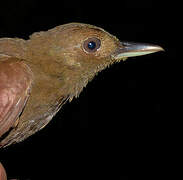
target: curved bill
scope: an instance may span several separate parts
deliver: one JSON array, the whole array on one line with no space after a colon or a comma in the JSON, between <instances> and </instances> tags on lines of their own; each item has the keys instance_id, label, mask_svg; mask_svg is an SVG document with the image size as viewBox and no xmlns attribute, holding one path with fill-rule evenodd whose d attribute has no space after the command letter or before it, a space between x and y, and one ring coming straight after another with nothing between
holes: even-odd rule
<instances>
[{"instance_id":1,"label":"curved bill","mask_svg":"<svg viewBox=\"0 0 183 180\"><path fill-rule=\"evenodd\" d=\"M165 50L161 47L157 45L150 44L144 43L125 42L121 42L119 46L113 55L112 55L114 59L118 60L125 59L128 57L131 57L144 55L157 52L159 51L163 51Z\"/></svg>"}]
</instances>

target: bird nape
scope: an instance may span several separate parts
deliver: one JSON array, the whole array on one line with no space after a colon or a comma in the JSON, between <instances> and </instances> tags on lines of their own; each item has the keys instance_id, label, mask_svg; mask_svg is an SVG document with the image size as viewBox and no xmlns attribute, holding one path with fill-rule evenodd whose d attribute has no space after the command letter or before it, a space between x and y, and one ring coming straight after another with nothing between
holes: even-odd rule
<instances>
[{"instance_id":1,"label":"bird nape","mask_svg":"<svg viewBox=\"0 0 183 180\"><path fill-rule=\"evenodd\" d=\"M70 24L61 25L47 31L33 33L28 40L16 38L1 38L0 41L0 138L0 146L3 147L15 143L20 142L41 129L47 125L52 118L68 100L71 101L73 97L77 97L82 90L93 77L99 72L112 64L133 56L138 56L164 50L160 46L140 43L120 42L116 37L110 34L101 28L92 25L77 23L68 23Z\"/></svg>"}]
</instances>

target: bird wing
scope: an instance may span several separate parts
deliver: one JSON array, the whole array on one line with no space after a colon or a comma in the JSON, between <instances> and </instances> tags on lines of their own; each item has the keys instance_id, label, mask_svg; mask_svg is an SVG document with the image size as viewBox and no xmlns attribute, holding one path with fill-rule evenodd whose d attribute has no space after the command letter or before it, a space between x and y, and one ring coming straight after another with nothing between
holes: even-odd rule
<instances>
[{"instance_id":1,"label":"bird wing","mask_svg":"<svg viewBox=\"0 0 183 180\"><path fill-rule=\"evenodd\" d=\"M19 59L18 58L0 55L0 137L5 133L9 131L12 127L14 127L17 122L17 120L23 109L29 96L33 77L30 69L24 62Z\"/></svg>"}]
</instances>

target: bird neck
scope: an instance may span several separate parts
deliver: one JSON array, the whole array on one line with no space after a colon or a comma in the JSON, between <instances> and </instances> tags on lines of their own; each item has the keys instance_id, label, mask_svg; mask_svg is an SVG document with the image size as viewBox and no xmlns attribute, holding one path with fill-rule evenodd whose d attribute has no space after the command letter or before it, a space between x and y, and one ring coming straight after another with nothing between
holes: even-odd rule
<instances>
[{"instance_id":1,"label":"bird neck","mask_svg":"<svg viewBox=\"0 0 183 180\"><path fill-rule=\"evenodd\" d=\"M9 56L18 57L16 58L24 59L25 57L26 52L27 48L26 44L26 40L18 38L0 38L0 54L6 55Z\"/></svg>"},{"instance_id":2,"label":"bird neck","mask_svg":"<svg viewBox=\"0 0 183 180\"><path fill-rule=\"evenodd\" d=\"M93 76L91 75L89 76L79 70L73 69L63 65L62 63L57 63L56 61L49 59L48 60L43 58L44 59L44 63L40 63L42 62L41 58L37 63L33 60L32 62L31 59L25 60L25 63L29 65L32 71L33 71L36 88L39 87L38 89L41 89L40 93L44 93L47 98L51 97L50 101L53 101L53 103L59 99L58 97L69 97L70 101L74 98L72 97L78 97L78 96L82 90L87 84L89 80L93 78L94 74ZM39 93L39 90L36 92ZM49 94L51 93L52 95Z\"/></svg>"}]
</instances>

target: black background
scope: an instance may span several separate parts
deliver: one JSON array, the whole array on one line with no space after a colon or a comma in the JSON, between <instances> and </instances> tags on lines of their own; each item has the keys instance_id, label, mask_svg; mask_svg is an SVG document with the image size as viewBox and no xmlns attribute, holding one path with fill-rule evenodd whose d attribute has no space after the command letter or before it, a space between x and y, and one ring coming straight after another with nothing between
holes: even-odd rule
<instances>
[{"instance_id":1,"label":"black background","mask_svg":"<svg viewBox=\"0 0 183 180\"><path fill-rule=\"evenodd\" d=\"M162 1L145 0L133 1L96 1L92 0L86 1L53 1L24 0L10 1L1 2L0 11L0 37L16 37L28 39L29 35L37 31L46 30L58 25L71 22L79 22L91 24L102 27L112 34L117 36L120 40L125 40L158 44L164 48L166 52L161 52L145 56L131 58L124 62L116 64L100 73L83 91L78 99L74 99L71 103L67 103L61 110L45 128L23 142L0 150L0 159L7 171L9 178L31 179L71 179L76 178L91 179L106 179L106 177L113 179L126 180L133 176L136 178L145 179L155 177L158 179L162 179L164 175L164 164L168 163L167 157L168 153L166 147L171 138L169 128L171 124L163 114L170 97L169 91L172 85L171 74L175 71L171 61L176 59L176 46L174 42L176 38L176 33L179 28L176 22L178 16L178 12L173 4L168 4Z\"/></svg>"}]
</instances>

